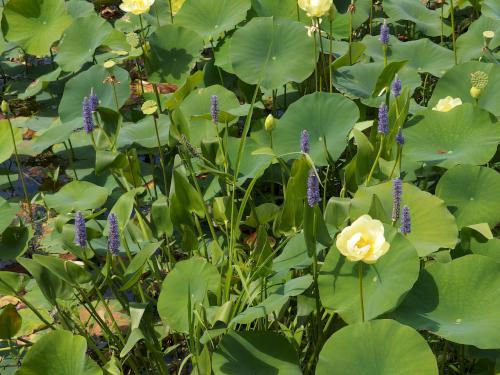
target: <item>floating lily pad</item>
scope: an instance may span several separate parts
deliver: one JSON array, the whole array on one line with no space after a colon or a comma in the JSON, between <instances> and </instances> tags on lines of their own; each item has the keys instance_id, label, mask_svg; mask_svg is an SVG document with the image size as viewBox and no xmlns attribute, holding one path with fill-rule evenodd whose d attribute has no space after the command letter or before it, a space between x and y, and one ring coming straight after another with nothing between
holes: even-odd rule
<instances>
[{"instance_id":1,"label":"floating lily pad","mask_svg":"<svg viewBox=\"0 0 500 375\"><path fill-rule=\"evenodd\" d=\"M437 83L432 96L427 107L433 108L439 100L448 96L455 98L459 97L464 103L475 103L475 99L470 94L471 85L470 74L477 71L484 71L488 76L488 84L482 91L477 103L478 106L484 108L498 117L500 116L500 107L498 103L500 99L500 66L493 64L488 64L477 62L470 62L458 65L450 69Z\"/></svg>"},{"instance_id":2,"label":"floating lily pad","mask_svg":"<svg viewBox=\"0 0 500 375\"><path fill-rule=\"evenodd\" d=\"M302 373L298 364L298 358L296 352L284 336L274 332L239 332L231 331L224 336L217 350L213 355L213 364L212 368L215 375L227 375L246 374L250 373L255 374L292 375L300 375Z\"/></svg>"},{"instance_id":3,"label":"floating lily pad","mask_svg":"<svg viewBox=\"0 0 500 375\"><path fill-rule=\"evenodd\" d=\"M416 249L419 256L426 256L442 248L454 248L458 240L458 231L455 219L452 214L448 211L443 201L429 193L421 190L417 187L413 185L405 183L403 187L402 204L410 207L412 223L412 232L406 236ZM372 201L372 195L376 193L388 218L392 210L392 182L385 183L368 187L360 187L355 195L351 205L351 218L354 219L368 212Z\"/></svg>"},{"instance_id":4,"label":"floating lily pad","mask_svg":"<svg viewBox=\"0 0 500 375\"><path fill-rule=\"evenodd\" d=\"M321 93L317 92L303 97L291 105L280 120L279 124L273 132L273 149L276 155L283 155L289 153L300 153L300 138L303 130L307 130L310 135L310 156L318 166L327 164L328 157L335 161L344 150L347 137L359 117L359 111L355 103L339 94ZM290 156L297 158L299 154Z\"/></svg>"},{"instance_id":5,"label":"floating lily pad","mask_svg":"<svg viewBox=\"0 0 500 375\"><path fill-rule=\"evenodd\" d=\"M307 36L307 32L302 23L283 18L265 17L256 17L234 33L231 39L230 50L230 56L232 63L232 67L239 78L250 84L260 83L263 88L270 89L275 89L291 81L300 82L307 78L314 70L315 64L313 40ZM297 50L303 56L308 56L297 60Z\"/></svg>"},{"instance_id":6,"label":"floating lily pad","mask_svg":"<svg viewBox=\"0 0 500 375\"><path fill-rule=\"evenodd\" d=\"M391 19L391 21L410 21L416 23L416 28L424 34L430 37L441 36L442 26L439 10L428 9L425 4L419 1L409 0L384 0L383 5L383 10ZM451 29L446 23L443 26L444 35L447 36L451 34Z\"/></svg>"},{"instance_id":7,"label":"floating lily pad","mask_svg":"<svg viewBox=\"0 0 500 375\"><path fill-rule=\"evenodd\" d=\"M441 178L436 188L436 195L443 199L456 218L457 224L461 227L481 223L487 223L493 228L500 220L500 181L500 174L496 171L490 168L467 165L460 165L448 170Z\"/></svg>"},{"instance_id":8,"label":"floating lily pad","mask_svg":"<svg viewBox=\"0 0 500 375\"><path fill-rule=\"evenodd\" d=\"M410 290L418 277L419 269L419 260L415 249L409 241L390 226L385 226L385 237L391 246L388 252L374 264L368 265L361 262L350 262L339 252L335 245L331 247L320 271L319 282L319 287L322 304L329 311L338 313L343 320L350 324L361 321L361 314L358 272L361 265L363 273L363 291L365 320L371 320L397 307L405 293Z\"/></svg>"},{"instance_id":9,"label":"floating lily pad","mask_svg":"<svg viewBox=\"0 0 500 375\"><path fill-rule=\"evenodd\" d=\"M157 29L149 38L151 49L149 56L148 63L149 81L156 82L182 83L188 76L203 48L203 41L194 31L177 25L166 25Z\"/></svg>"},{"instance_id":10,"label":"floating lily pad","mask_svg":"<svg viewBox=\"0 0 500 375\"><path fill-rule=\"evenodd\" d=\"M483 0L481 4L481 12L485 15L493 19L500 20L500 3L496 0Z\"/></svg>"},{"instance_id":11,"label":"floating lily pad","mask_svg":"<svg viewBox=\"0 0 500 375\"><path fill-rule=\"evenodd\" d=\"M500 264L487 257L479 255L468 255L446 263L436 263L423 269L420 274L419 279L401 305L392 315L400 322L421 330L427 330L456 343L472 345L482 349L497 349L500 345L500 298L498 298L500 283Z\"/></svg>"},{"instance_id":12,"label":"floating lily pad","mask_svg":"<svg viewBox=\"0 0 500 375\"><path fill-rule=\"evenodd\" d=\"M8 41L16 42L28 53L33 55L42 56L48 55L51 45L59 39L66 28L73 22L67 11L65 1L61 0L11 0L6 3L3 13L4 15L2 26L3 34Z\"/></svg>"},{"instance_id":13,"label":"floating lily pad","mask_svg":"<svg viewBox=\"0 0 500 375\"><path fill-rule=\"evenodd\" d=\"M344 375L362 374L369 375L399 375L403 374L420 375L438 375L438 369L435 356L423 337L415 330L391 320L377 320L369 322L356 324L345 327L332 335L325 344L319 356L319 360L316 371L316 375L329 375L333 374Z\"/></svg>"},{"instance_id":14,"label":"floating lily pad","mask_svg":"<svg viewBox=\"0 0 500 375\"><path fill-rule=\"evenodd\" d=\"M0 234L10 225L15 217L20 207L16 204L11 204L4 199L0 197Z\"/></svg>"},{"instance_id":15,"label":"floating lily pad","mask_svg":"<svg viewBox=\"0 0 500 375\"><path fill-rule=\"evenodd\" d=\"M250 8L250 0L219 0L215 1L209 0L186 0L175 19L175 23L190 29L199 34L207 44L211 40L218 39L219 34L232 29L239 23L245 19L247 12Z\"/></svg>"},{"instance_id":16,"label":"floating lily pad","mask_svg":"<svg viewBox=\"0 0 500 375\"><path fill-rule=\"evenodd\" d=\"M57 193L45 195L45 202L49 208L52 208L59 212L64 213L74 211L81 211L99 208L106 202L108 195L107 189L85 181L73 181L63 186Z\"/></svg>"},{"instance_id":17,"label":"floating lily pad","mask_svg":"<svg viewBox=\"0 0 500 375\"><path fill-rule=\"evenodd\" d=\"M489 113L476 106L468 104L462 104L447 112L440 112L429 109L416 114L415 125L404 130L404 135L406 139L405 152L405 157L411 160L448 168L458 164L465 164L482 165L491 160L495 154L500 140L500 126L493 121Z\"/></svg>"},{"instance_id":18,"label":"floating lily pad","mask_svg":"<svg viewBox=\"0 0 500 375\"><path fill-rule=\"evenodd\" d=\"M137 123L125 123L120 131L117 143L119 148L135 145L138 145L147 148L153 149L158 147L158 139L156 133L155 124L152 116L147 116ZM166 115L161 114L157 120L159 137L161 146L165 146L169 140L170 118Z\"/></svg>"}]
</instances>

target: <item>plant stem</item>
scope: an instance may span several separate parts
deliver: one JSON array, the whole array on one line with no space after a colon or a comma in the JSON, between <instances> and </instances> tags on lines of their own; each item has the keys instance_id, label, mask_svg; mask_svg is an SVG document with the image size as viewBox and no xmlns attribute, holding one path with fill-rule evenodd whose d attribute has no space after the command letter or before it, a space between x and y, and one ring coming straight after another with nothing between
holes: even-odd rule
<instances>
[{"instance_id":1,"label":"plant stem","mask_svg":"<svg viewBox=\"0 0 500 375\"><path fill-rule=\"evenodd\" d=\"M156 114L153 114L153 118L158 146L158 150L160 159L160 164L162 172L163 177L164 189L166 196L168 193L167 178L165 166L164 161L164 155L161 144L158 127L157 118Z\"/></svg>"},{"instance_id":2,"label":"plant stem","mask_svg":"<svg viewBox=\"0 0 500 375\"><path fill-rule=\"evenodd\" d=\"M18 171L22 186L25 198L26 203L28 207L29 212L29 216L32 222L34 219L31 204L29 198L25 181L23 172L22 171L22 167L19 156L16 143L15 136L12 123L8 114L9 113L5 113L5 115L9 125L12 140Z\"/></svg>"},{"instance_id":3,"label":"plant stem","mask_svg":"<svg viewBox=\"0 0 500 375\"><path fill-rule=\"evenodd\" d=\"M382 134L379 148L378 152L373 164L366 181L365 186L368 186L369 183L380 158L383 147L385 136L386 135Z\"/></svg>"},{"instance_id":4,"label":"plant stem","mask_svg":"<svg viewBox=\"0 0 500 375\"><path fill-rule=\"evenodd\" d=\"M452 33L452 40L454 55L454 59L455 65L458 63L457 56L456 44L455 31L454 9L454 0L450 0L451 21Z\"/></svg>"},{"instance_id":5,"label":"plant stem","mask_svg":"<svg viewBox=\"0 0 500 375\"><path fill-rule=\"evenodd\" d=\"M364 300L363 295L363 265L362 261L359 261L358 265L358 271L359 287L360 299L361 319L362 322L365 322Z\"/></svg>"},{"instance_id":6,"label":"plant stem","mask_svg":"<svg viewBox=\"0 0 500 375\"><path fill-rule=\"evenodd\" d=\"M171 23L174 24L174 19L172 5L172 0L167 0L169 1L169 5L170 15Z\"/></svg>"}]
</instances>

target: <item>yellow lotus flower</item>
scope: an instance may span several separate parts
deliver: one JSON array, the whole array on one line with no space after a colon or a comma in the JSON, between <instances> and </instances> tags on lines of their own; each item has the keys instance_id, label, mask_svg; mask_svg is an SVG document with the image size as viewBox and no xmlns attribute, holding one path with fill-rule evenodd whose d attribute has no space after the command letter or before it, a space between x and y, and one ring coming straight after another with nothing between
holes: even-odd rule
<instances>
[{"instance_id":1,"label":"yellow lotus flower","mask_svg":"<svg viewBox=\"0 0 500 375\"><path fill-rule=\"evenodd\" d=\"M448 96L443 99L440 99L435 107L432 108L432 110L443 112L447 112L451 110L457 106L462 105L462 102L460 98L453 98L450 96Z\"/></svg>"},{"instance_id":2,"label":"yellow lotus flower","mask_svg":"<svg viewBox=\"0 0 500 375\"><path fill-rule=\"evenodd\" d=\"M300 8L307 12L308 17L321 17L327 13L330 9L332 5L332 0L298 0L298 4Z\"/></svg>"},{"instance_id":3,"label":"yellow lotus flower","mask_svg":"<svg viewBox=\"0 0 500 375\"><path fill-rule=\"evenodd\" d=\"M120 7L123 11L137 15L142 14L148 12L150 8L153 4L155 0L123 0L122 4L120 4Z\"/></svg>"},{"instance_id":4,"label":"yellow lotus flower","mask_svg":"<svg viewBox=\"0 0 500 375\"><path fill-rule=\"evenodd\" d=\"M368 215L363 215L356 220L349 226L343 229L341 233L337 236L336 245L339 251L350 261L362 261L368 264L374 263L389 250L390 245L386 240L384 234L384 225L378 220L373 219Z\"/></svg>"}]
</instances>

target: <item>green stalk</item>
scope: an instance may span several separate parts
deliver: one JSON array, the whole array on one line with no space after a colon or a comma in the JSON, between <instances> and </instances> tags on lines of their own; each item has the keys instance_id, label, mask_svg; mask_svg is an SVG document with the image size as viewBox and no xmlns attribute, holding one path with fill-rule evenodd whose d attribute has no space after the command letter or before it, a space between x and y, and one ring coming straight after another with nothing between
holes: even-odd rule
<instances>
[{"instance_id":1,"label":"green stalk","mask_svg":"<svg viewBox=\"0 0 500 375\"><path fill-rule=\"evenodd\" d=\"M353 23L353 18L352 11L349 11L349 65L352 65L352 45ZM351 1L351 5L353 5L355 1Z\"/></svg>"},{"instance_id":2,"label":"green stalk","mask_svg":"<svg viewBox=\"0 0 500 375\"><path fill-rule=\"evenodd\" d=\"M172 5L172 0L168 0L169 2L169 7L170 13L171 23L174 24L174 19Z\"/></svg>"},{"instance_id":3,"label":"green stalk","mask_svg":"<svg viewBox=\"0 0 500 375\"><path fill-rule=\"evenodd\" d=\"M328 19L330 20L329 25L329 92L332 93L333 91L333 78L332 65L333 61L332 61L333 41L333 16Z\"/></svg>"},{"instance_id":4,"label":"green stalk","mask_svg":"<svg viewBox=\"0 0 500 375\"><path fill-rule=\"evenodd\" d=\"M363 295L363 265L362 261L359 261L358 266L359 264L358 271L359 288L360 298L361 322L365 322L364 300Z\"/></svg>"},{"instance_id":5,"label":"green stalk","mask_svg":"<svg viewBox=\"0 0 500 375\"><path fill-rule=\"evenodd\" d=\"M315 82L315 91L318 91L318 66L316 57L317 55L317 47L316 34L316 30L314 29L313 37L314 39L313 43L314 47L314 52L313 59L315 68L314 72ZM315 28L315 22L316 18L312 18L312 27ZM320 37L321 39L321 34Z\"/></svg>"},{"instance_id":6,"label":"green stalk","mask_svg":"<svg viewBox=\"0 0 500 375\"><path fill-rule=\"evenodd\" d=\"M452 36L452 40L454 55L454 59L455 65L458 63L456 46L455 29L454 9L454 0L450 0L451 14L451 18Z\"/></svg>"},{"instance_id":7,"label":"green stalk","mask_svg":"<svg viewBox=\"0 0 500 375\"><path fill-rule=\"evenodd\" d=\"M365 186L368 186L369 183L380 158L383 147L385 136L383 133L381 136L380 146L378 152L371 169L369 173L368 177L366 181Z\"/></svg>"},{"instance_id":8,"label":"green stalk","mask_svg":"<svg viewBox=\"0 0 500 375\"><path fill-rule=\"evenodd\" d=\"M160 158L160 164L162 172L163 178L164 188L165 194L168 194L167 176L164 161L164 155L161 144L158 127L157 119L156 114L153 114L153 118L158 146L158 150Z\"/></svg>"}]
</instances>

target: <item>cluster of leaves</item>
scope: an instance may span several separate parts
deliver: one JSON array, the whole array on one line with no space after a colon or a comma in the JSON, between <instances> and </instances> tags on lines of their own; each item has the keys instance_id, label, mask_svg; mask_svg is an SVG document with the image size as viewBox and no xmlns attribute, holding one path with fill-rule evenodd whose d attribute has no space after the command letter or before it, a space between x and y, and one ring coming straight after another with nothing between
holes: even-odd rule
<instances>
[{"instance_id":1,"label":"cluster of leaves","mask_svg":"<svg viewBox=\"0 0 500 375\"><path fill-rule=\"evenodd\" d=\"M332 9L319 20L311 18L292 0L158 0L143 14L123 13L115 1L8 0L2 8L1 62L3 117L0 121L0 373L4 374L302 374L496 374L500 366L500 241L495 236L500 218L500 177L497 171L500 109L500 9L496 0L443 1L389 0L334 0ZM373 265L349 262L336 248L335 236L365 213L383 222L390 250ZM411 210L411 232L402 234L393 214L392 178L404 179L401 202ZM309 207L307 185L312 172L319 179L321 203ZM387 105L389 130L379 135L376 112L381 105ZM431 109L449 95L463 103L447 112ZM99 103L89 118L81 103L92 95ZM390 26L389 42L382 45L378 35L381 22ZM470 74L479 72L484 81L472 96ZM391 83L401 79L402 91L391 95ZM309 136L307 150L300 144L304 130ZM492 40L484 41L483 32L493 31Z\"/></svg>"}]
</instances>

